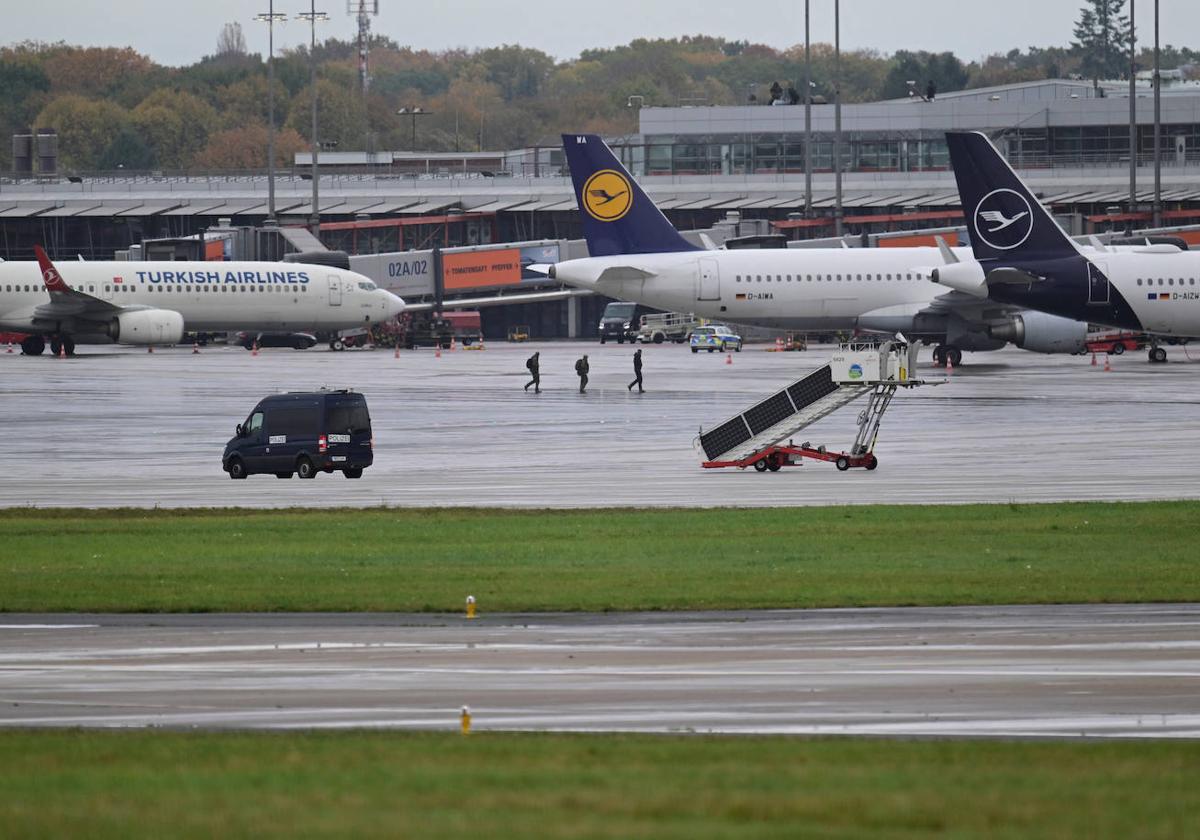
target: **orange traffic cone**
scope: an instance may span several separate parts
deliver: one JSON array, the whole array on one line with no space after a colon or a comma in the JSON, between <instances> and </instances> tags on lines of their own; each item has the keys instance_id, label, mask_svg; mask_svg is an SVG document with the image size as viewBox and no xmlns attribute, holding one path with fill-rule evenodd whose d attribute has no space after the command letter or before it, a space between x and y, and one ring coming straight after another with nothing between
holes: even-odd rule
<instances>
[{"instance_id":1,"label":"orange traffic cone","mask_svg":"<svg viewBox=\"0 0 1200 840\"><path fill-rule=\"evenodd\" d=\"M199 348L198 342L194 342L192 354L199 354L200 351Z\"/></svg>"},{"instance_id":2,"label":"orange traffic cone","mask_svg":"<svg viewBox=\"0 0 1200 840\"><path fill-rule=\"evenodd\" d=\"M8 346L7 353L11 354L14 352L13 343L9 341Z\"/></svg>"},{"instance_id":3,"label":"orange traffic cone","mask_svg":"<svg viewBox=\"0 0 1200 840\"><path fill-rule=\"evenodd\" d=\"M394 358L399 360L400 356L400 347L398 343L396 343L394 351Z\"/></svg>"},{"instance_id":4,"label":"orange traffic cone","mask_svg":"<svg viewBox=\"0 0 1200 840\"><path fill-rule=\"evenodd\" d=\"M60 343L59 353L58 351L57 357L64 360L67 356L65 343Z\"/></svg>"},{"instance_id":5,"label":"orange traffic cone","mask_svg":"<svg viewBox=\"0 0 1200 840\"><path fill-rule=\"evenodd\" d=\"M1106 372L1111 372L1112 369L1110 359L1106 354L1105 362L1103 370Z\"/></svg>"},{"instance_id":6,"label":"orange traffic cone","mask_svg":"<svg viewBox=\"0 0 1200 840\"><path fill-rule=\"evenodd\" d=\"M732 365L732 357L731 353L727 353L726 365Z\"/></svg>"},{"instance_id":7,"label":"orange traffic cone","mask_svg":"<svg viewBox=\"0 0 1200 840\"><path fill-rule=\"evenodd\" d=\"M456 342L454 337L452 335L451 341L450 348L449 348L452 353L456 350Z\"/></svg>"},{"instance_id":8,"label":"orange traffic cone","mask_svg":"<svg viewBox=\"0 0 1200 840\"><path fill-rule=\"evenodd\" d=\"M1096 354L1093 350L1092 355L1091 362L1091 366L1097 366L1097 359Z\"/></svg>"},{"instance_id":9,"label":"orange traffic cone","mask_svg":"<svg viewBox=\"0 0 1200 840\"><path fill-rule=\"evenodd\" d=\"M435 343L435 358L441 358L441 347L440 343Z\"/></svg>"},{"instance_id":10,"label":"orange traffic cone","mask_svg":"<svg viewBox=\"0 0 1200 840\"><path fill-rule=\"evenodd\" d=\"M259 352L259 347L258 349L257 340L252 343L251 356L257 356Z\"/></svg>"},{"instance_id":11,"label":"orange traffic cone","mask_svg":"<svg viewBox=\"0 0 1200 840\"><path fill-rule=\"evenodd\" d=\"M953 365L951 360L949 354L947 354L945 368L947 375L953 374Z\"/></svg>"}]
</instances>

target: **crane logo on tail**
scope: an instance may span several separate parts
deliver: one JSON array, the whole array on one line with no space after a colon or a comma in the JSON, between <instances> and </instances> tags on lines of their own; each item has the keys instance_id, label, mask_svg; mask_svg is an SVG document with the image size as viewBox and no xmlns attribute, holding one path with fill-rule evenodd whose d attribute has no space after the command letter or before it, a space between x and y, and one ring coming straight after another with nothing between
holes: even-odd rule
<instances>
[{"instance_id":1,"label":"crane logo on tail","mask_svg":"<svg viewBox=\"0 0 1200 840\"><path fill-rule=\"evenodd\" d=\"M991 247L998 250L1010 250L1018 247L1029 237L1033 229L1032 209L1026 199L1019 193L1011 189L1003 188L987 193L977 206L972 219L973 233Z\"/></svg>"},{"instance_id":2,"label":"crane logo on tail","mask_svg":"<svg viewBox=\"0 0 1200 840\"><path fill-rule=\"evenodd\" d=\"M582 189L582 200L583 208L591 217L604 222L614 222L625 216L632 206L632 187L625 175L610 168L596 172L589 178Z\"/></svg>"}]
</instances>

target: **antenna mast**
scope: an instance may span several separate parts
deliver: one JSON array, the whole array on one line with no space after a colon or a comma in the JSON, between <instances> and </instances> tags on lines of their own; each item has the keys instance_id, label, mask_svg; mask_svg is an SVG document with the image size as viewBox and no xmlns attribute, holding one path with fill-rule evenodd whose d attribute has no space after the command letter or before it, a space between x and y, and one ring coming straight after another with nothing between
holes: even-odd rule
<instances>
[{"instance_id":1,"label":"antenna mast","mask_svg":"<svg viewBox=\"0 0 1200 840\"><path fill-rule=\"evenodd\" d=\"M370 80L368 60L370 33L370 19L372 15L379 15L379 0L347 0L347 13L356 16L358 27L358 40L359 74L361 89L365 101L368 91Z\"/></svg>"}]
</instances>

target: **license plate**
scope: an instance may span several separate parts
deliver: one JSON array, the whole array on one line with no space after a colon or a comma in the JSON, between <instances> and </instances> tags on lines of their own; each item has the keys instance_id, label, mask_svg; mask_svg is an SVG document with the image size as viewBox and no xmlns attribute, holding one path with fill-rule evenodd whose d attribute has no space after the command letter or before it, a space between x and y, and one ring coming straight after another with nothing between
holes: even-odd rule
<instances>
[{"instance_id":1,"label":"license plate","mask_svg":"<svg viewBox=\"0 0 1200 840\"><path fill-rule=\"evenodd\" d=\"M346 456L333 456L331 460L334 462L342 462L346 461Z\"/></svg>"}]
</instances>

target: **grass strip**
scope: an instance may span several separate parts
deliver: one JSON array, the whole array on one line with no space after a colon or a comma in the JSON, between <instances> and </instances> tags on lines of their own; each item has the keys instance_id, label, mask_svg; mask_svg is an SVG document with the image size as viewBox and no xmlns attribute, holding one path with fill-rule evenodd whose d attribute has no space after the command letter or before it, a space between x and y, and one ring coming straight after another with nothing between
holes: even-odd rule
<instances>
[{"instance_id":1,"label":"grass strip","mask_svg":"<svg viewBox=\"0 0 1200 840\"><path fill-rule=\"evenodd\" d=\"M605 611L978 604L1200 601L1195 542L1200 502L1182 502L1013 505L821 507L787 509L519 511L484 509L101 511L12 509L0 512L0 611L202 612L207 611L365 611L458 612L469 593L477 597L482 611Z\"/></svg>"},{"instance_id":2,"label":"grass strip","mask_svg":"<svg viewBox=\"0 0 1200 840\"><path fill-rule=\"evenodd\" d=\"M698 838L825 837L1174 838L1193 835L1200 806L1200 745L1192 742L1065 742L622 736L346 732L342 733L195 733L50 731L0 731L0 821L6 837L87 836L92 838L271 836Z\"/></svg>"}]
</instances>

